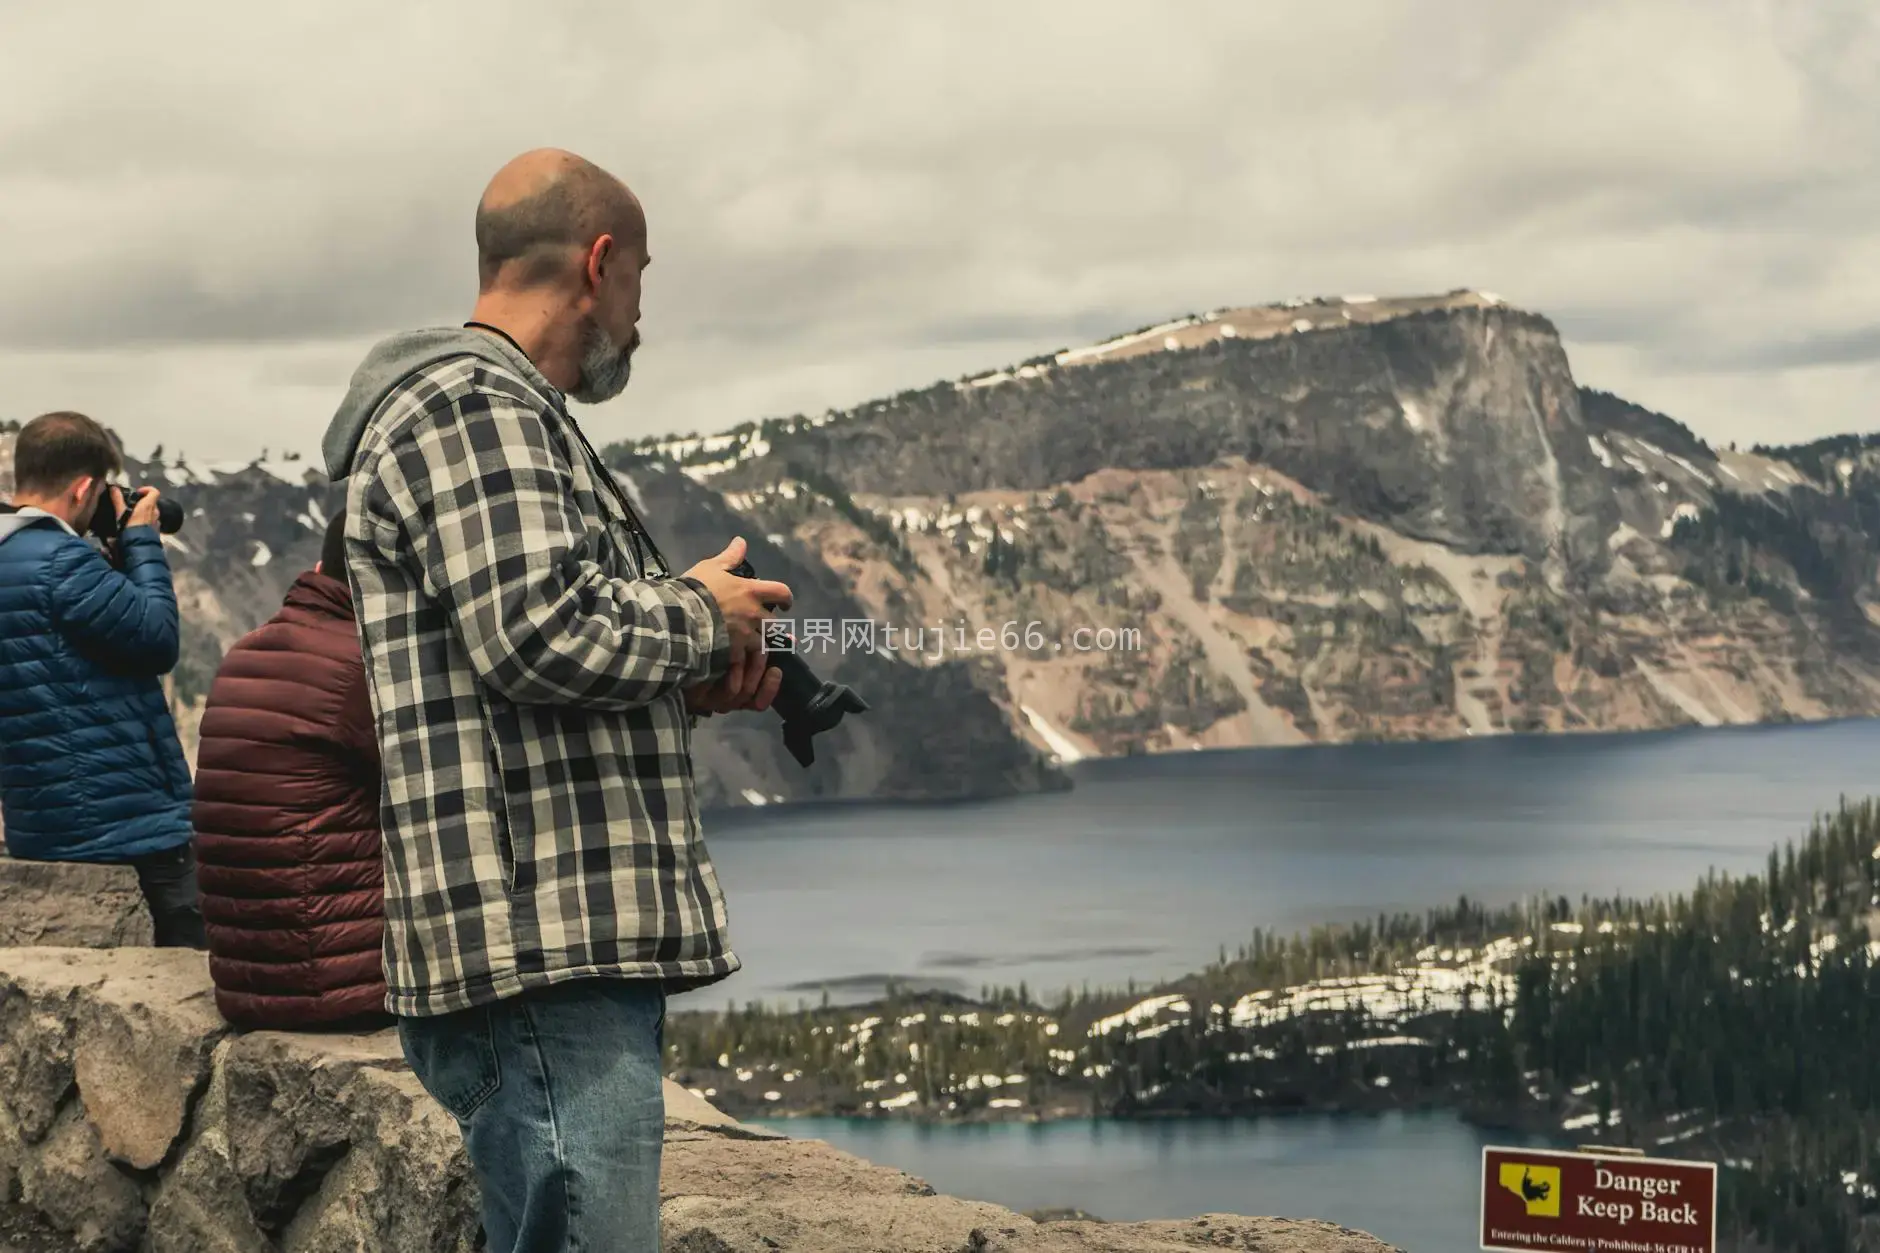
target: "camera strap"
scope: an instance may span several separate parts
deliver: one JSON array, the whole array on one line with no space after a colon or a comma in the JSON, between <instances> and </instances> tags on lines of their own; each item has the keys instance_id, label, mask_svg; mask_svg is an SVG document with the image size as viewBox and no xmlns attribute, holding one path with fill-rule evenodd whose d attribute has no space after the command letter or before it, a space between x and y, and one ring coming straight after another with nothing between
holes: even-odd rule
<instances>
[{"instance_id":1,"label":"camera strap","mask_svg":"<svg viewBox=\"0 0 1880 1253\"><path fill-rule=\"evenodd\" d=\"M591 475L597 476L605 482L624 514L636 549L635 558L641 577L672 578L673 572L621 485L564 404L542 398L544 402L573 432L585 453ZM463 324L464 328L484 330L501 337L526 360L532 360L511 335L499 327L473 320ZM658 573L648 573L646 557L650 554Z\"/></svg>"}]
</instances>

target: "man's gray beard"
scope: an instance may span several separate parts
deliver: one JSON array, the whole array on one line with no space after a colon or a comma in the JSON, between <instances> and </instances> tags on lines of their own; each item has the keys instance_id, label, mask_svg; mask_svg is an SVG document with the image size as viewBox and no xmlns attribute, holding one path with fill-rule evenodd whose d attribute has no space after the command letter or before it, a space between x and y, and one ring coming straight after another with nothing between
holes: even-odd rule
<instances>
[{"instance_id":1,"label":"man's gray beard","mask_svg":"<svg viewBox=\"0 0 1880 1253\"><path fill-rule=\"evenodd\" d=\"M577 383L569 392L571 398L583 404L600 404L612 399L622 393L630 380L632 354L638 346L638 336L624 349L617 347L597 322L590 322L584 337L585 341Z\"/></svg>"}]
</instances>

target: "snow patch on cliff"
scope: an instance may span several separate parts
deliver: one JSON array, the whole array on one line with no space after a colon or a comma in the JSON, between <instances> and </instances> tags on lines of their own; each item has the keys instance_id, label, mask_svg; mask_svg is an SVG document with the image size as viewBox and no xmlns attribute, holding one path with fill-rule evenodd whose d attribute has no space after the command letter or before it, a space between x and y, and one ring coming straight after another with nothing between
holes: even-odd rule
<instances>
[{"instance_id":1,"label":"snow patch on cliff","mask_svg":"<svg viewBox=\"0 0 1880 1253\"><path fill-rule=\"evenodd\" d=\"M1021 711L1034 731L1047 743L1060 762L1067 764L1082 760L1086 754L1064 733L1031 707L1021 705Z\"/></svg>"},{"instance_id":2,"label":"snow patch on cliff","mask_svg":"<svg viewBox=\"0 0 1880 1253\"><path fill-rule=\"evenodd\" d=\"M1695 521L1701 517L1701 508L1689 502L1679 504L1670 516L1665 521L1661 529L1661 538L1668 540L1672 538L1680 521L1689 520Z\"/></svg>"},{"instance_id":3,"label":"snow patch on cliff","mask_svg":"<svg viewBox=\"0 0 1880 1253\"><path fill-rule=\"evenodd\" d=\"M1668 676L1643 659L1634 657L1634 664L1656 693L1678 708L1700 726L1708 728L1722 726L1725 720L1695 695L1681 687Z\"/></svg>"},{"instance_id":4,"label":"snow patch on cliff","mask_svg":"<svg viewBox=\"0 0 1880 1253\"><path fill-rule=\"evenodd\" d=\"M621 486L635 510L643 515L648 512L643 497L637 484L630 475L623 471L616 470L612 472L617 483Z\"/></svg>"}]
</instances>

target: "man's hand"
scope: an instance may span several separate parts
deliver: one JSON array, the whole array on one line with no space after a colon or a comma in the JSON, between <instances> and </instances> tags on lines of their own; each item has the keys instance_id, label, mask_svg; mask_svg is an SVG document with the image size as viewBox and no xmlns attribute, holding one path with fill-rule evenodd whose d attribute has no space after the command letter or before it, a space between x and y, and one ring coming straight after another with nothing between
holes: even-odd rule
<instances>
[{"instance_id":1,"label":"man's hand","mask_svg":"<svg viewBox=\"0 0 1880 1253\"><path fill-rule=\"evenodd\" d=\"M158 491L154 488L146 488L134 506L126 523L126 529L139 526L148 526L154 529L159 528ZM122 508L122 496L114 486L113 490L120 512Z\"/></svg>"},{"instance_id":2,"label":"man's hand","mask_svg":"<svg viewBox=\"0 0 1880 1253\"><path fill-rule=\"evenodd\" d=\"M791 590L781 582L740 577L729 572L744 560L747 545L742 538L736 538L719 554L684 572L704 585L718 605L731 638L730 668L720 682L709 686L714 691L722 689L726 699L737 699L729 708L748 708L758 692L768 685L772 696L781 674L772 680L764 654L763 624L774 611L788 611L793 601Z\"/></svg>"},{"instance_id":3,"label":"man's hand","mask_svg":"<svg viewBox=\"0 0 1880 1253\"><path fill-rule=\"evenodd\" d=\"M782 673L779 668L771 666L762 668L753 667L748 670L746 684L748 691L732 689L729 675L717 682L687 689L685 693L687 711L706 718L715 714L748 710L761 713L770 707L780 688Z\"/></svg>"}]
</instances>

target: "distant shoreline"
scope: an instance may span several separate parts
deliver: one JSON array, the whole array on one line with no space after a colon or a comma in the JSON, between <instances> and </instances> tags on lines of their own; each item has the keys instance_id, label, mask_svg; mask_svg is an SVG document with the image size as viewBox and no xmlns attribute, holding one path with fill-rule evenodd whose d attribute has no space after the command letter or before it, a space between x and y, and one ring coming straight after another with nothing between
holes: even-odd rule
<instances>
[{"instance_id":1,"label":"distant shoreline","mask_svg":"<svg viewBox=\"0 0 1880 1253\"><path fill-rule=\"evenodd\" d=\"M1091 774L1110 774L1121 779L1140 767L1156 768L1167 762L1249 755L1265 757L1300 756L1356 750L1445 750L1460 746L1504 746L1525 747L1543 742L1583 748L1605 741L1627 743L1830 728L1865 723L1880 723L1880 715L1855 715L1820 718L1787 717L1712 726L1688 724L1633 729L1573 728L1551 731L1506 731L1491 735L1357 740L1280 745L1254 745L1145 752L1086 758L1057 767L1069 781L1069 788L1009 794L982 794L928 798L884 797L831 797L773 802L762 805L719 805L700 810L718 828L759 824L767 811L788 810L792 815L863 808L936 810L1006 804L1073 789Z\"/></svg>"},{"instance_id":2,"label":"distant shoreline","mask_svg":"<svg viewBox=\"0 0 1880 1253\"><path fill-rule=\"evenodd\" d=\"M831 1120L854 1124L894 1124L928 1129L988 1126L1038 1126L1071 1124L1238 1123L1284 1123L1311 1119L1374 1120L1393 1114L1415 1115L1450 1114L1467 1127L1484 1134L1546 1139L1561 1148L1598 1143L1595 1131L1570 1132L1532 1111L1487 1111L1454 1095L1422 1095L1364 1103L1338 1102L1294 1106L1211 1110L1156 1109L1127 1113L1102 1113L1067 1103L1039 1110L993 1110L982 1108L965 1113L800 1109L772 1112L757 1110L733 1114L741 1123L785 1132L792 1122Z\"/></svg>"}]
</instances>

